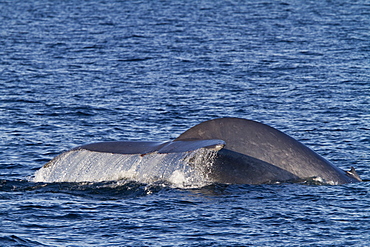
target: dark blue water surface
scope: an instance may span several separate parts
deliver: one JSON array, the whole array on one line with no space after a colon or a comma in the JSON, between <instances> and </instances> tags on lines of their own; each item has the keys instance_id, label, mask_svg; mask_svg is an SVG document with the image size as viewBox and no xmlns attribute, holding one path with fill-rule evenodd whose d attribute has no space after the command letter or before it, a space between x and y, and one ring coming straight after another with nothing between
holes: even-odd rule
<instances>
[{"instance_id":1,"label":"dark blue water surface","mask_svg":"<svg viewBox=\"0 0 370 247\"><path fill-rule=\"evenodd\" d=\"M370 3L366 0L311 1L282 0L224 1L219 0L179 1L104 1L0 0L0 246L323 246L367 246L370 242ZM205 120L227 116L247 118L265 123L281 130L304 143L342 169L354 166L365 182L338 186L294 184L266 185L232 185L216 184L201 188L176 188L166 183L144 184L124 180L104 183L62 183L46 184L29 182L34 172L59 153L76 146L98 141L135 140L167 140L175 138L185 130Z\"/></svg>"}]
</instances>

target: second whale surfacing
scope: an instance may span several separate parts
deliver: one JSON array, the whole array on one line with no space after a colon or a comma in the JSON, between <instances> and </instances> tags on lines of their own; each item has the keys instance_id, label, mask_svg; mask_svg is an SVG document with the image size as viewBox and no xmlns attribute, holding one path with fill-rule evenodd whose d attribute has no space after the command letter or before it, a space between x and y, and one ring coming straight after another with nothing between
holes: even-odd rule
<instances>
[{"instance_id":1,"label":"second whale surfacing","mask_svg":"<svg viewBox=\"0 0 370 247\"><path fill-rule=\"evenodd\" d=\"M201 123L186 131L173 141L165 142L132 142L128 141L116 142L103 142L84 145L65 152L56 157L36 172L33 181L38 182L96 182L128 179L143 183L148 183L158 181L167 181L179 186L202 186L212 183L241 184L263 184L301 181L316 179L324 184L342 184L362 181L353 168L349 171L344 171L335 166L301 143L280 131L267 125L250 120L239 118L219 118Z\"/></svg>"}]
</instances>

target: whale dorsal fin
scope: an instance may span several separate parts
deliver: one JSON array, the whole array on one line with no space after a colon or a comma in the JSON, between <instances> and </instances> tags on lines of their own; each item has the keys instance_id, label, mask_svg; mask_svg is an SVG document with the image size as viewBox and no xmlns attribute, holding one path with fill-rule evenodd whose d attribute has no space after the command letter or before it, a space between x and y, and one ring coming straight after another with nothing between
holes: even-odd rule
<instances>
[{"instance_id":1,"label":"whale dorsal fin","mask_svg":"<svg viewBox=\"0 0 370 247\"><path fill-rule=\"evenodd\" d=\"M350 171L346 171L346 173L347 175L356 179L361 182L362 180L356 171L354 167L351 166L351 167Z\"/></svg>"}]
</instances>

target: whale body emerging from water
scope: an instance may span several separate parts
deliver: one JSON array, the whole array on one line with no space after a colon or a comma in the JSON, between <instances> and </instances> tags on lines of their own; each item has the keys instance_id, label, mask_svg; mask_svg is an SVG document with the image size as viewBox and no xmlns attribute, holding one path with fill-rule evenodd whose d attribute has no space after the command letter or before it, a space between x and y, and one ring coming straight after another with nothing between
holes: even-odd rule
<instances>
[{"instance_id":1,"label":"whale body emerging from water","mask_svg":"<svg viewBox=\"0 0 370 247\"><path fill-rule=\"evenodd\" d=\"M255 121L238 118L221 118L203 122L186 131L173 141L165 142L134 142L126 141L93 143L78 147L60 154L35 173L34 182L79 182L88 181L93 182L129 179L145 183L163 180L186 186L200 186L212 183L241 184L267 184L271 183L303 181L307 179L318 179L324 183L331 184L342 184L362 181L353 168L349 171L344 171L335 166L301 143L280 131L267 125Z\"/></svg>"}]
</instances>

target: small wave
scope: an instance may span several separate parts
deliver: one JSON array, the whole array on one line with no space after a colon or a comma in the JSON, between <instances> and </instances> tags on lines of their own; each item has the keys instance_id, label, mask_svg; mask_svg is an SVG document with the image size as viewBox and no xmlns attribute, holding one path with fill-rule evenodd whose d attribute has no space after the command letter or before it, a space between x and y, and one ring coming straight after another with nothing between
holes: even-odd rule
<instances>
[{"instance_id":1,"label":"small wave","mask_svg":"<svg viewBox=\"0 0 370 247\"><path fill-rule=\"evenodd\" d=\"M68 194L76 196L91 198L99 200L114 200L124 198L133 198L140 197L156 193L166 188L166 185L162 183L149 184L139 183L134 181L124 180L120 180L118 181L100 182L96 182L60 183L55 183L47 184L42 190L46 192L49 191Z\"/></svg>"},{"instance_id":2,"label":"small wave","mask_svg":"<svg viewBox=\"0 0 370 247\"><path fill-rule=\"evenodd\" d=\"M332 181L327 181L320 177L308 177L310 178L305 178L289 181L283 183L292 183L306 185L337 185L339 184Z\"/></svg>"},{"instance_id":3,"label":"small wave","mask_svg":"<svg viewBox=\"0 0 370 247\"><path fill-rule=\"evenodd\" d=\"M0 241L2 246L25 246L23 247L32 246L47 246L36 241L32 241L28 239L19 237L19 236L14 235L10 235L8 236L2 236L0 237Z\"/></svg>"},{"instance_id":4,"label":"small wave","mask_svg":"<svg viewBox=\"0 0 370 247\"><path fill-rule=\"evenodd\" d=\"M154 194L160 191L173 188L173 187L170 183L163 181L158 181L154 183L147 184L129 180L124 180L100 182L56 182L50 183L36 182L32 182L25 180L0 180L0 191L3 192L0 197L0 199L7 200L11 200L19 194L13 192L41 193L44 194L55 193L59 193L82 197L93 198L99 200L113 200L123 198L131 198L144 196Z\"/></svg>"}]
</instances>

